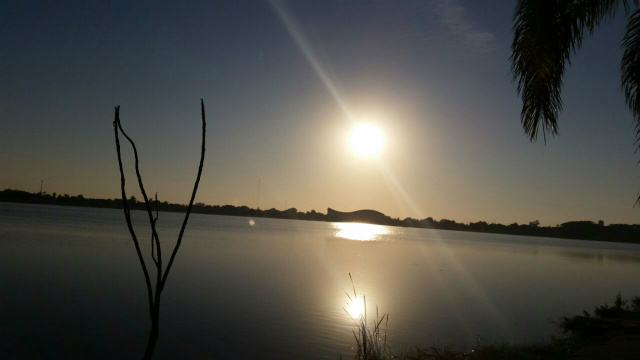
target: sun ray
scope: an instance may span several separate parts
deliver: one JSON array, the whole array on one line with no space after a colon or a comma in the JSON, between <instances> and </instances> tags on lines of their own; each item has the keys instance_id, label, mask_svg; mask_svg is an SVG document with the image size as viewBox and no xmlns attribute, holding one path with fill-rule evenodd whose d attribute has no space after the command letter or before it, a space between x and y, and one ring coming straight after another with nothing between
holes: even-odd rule
<instances>
[{"instance_id":1,"label":"sun ray","mask_svg":"<svg viewBox=\"0 0 640 360\"><path fill-rule=\"evenodd\" d=\"M298 48L303 54L313 69L349 120L355 123L355 117L347 104L317 58L310 45L306 39L302 30L295 19L286 8L282 1L275 0L271 0L270 3L286 29L294 41Z\"/></svg>"}]
</instances>

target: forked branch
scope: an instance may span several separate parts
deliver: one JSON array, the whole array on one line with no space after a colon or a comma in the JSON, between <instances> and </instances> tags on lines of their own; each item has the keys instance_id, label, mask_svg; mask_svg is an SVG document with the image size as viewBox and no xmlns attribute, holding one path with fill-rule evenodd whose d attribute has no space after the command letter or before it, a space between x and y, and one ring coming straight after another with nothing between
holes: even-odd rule
<instances>
[{"instance_id":1,"label":"forked branch","mask_svg":"<svg viewBox=\"0 0 640 360\"><path fill-rule=\"evenodd\" d=\"M152 242L155 238L155 243L157 258L153 258L156 265L159 270L158 273L161 273L162 261L162 257L159 237L156 231L155 223L149 200L144 187L139 168L139 160L136 146L132 139L129 137L123 129L118 118L118 127L119 129L129 142L131 145L134 153L135 163L135 169L140 190L142 194L149 219L150 224L152 232Z\"/></svg>"},{"instance_id":2,"label":"forked branch","mask_svg":"<svg viewBox=\"0 0 640 360\"><path fill-rule=\"evenodd\" d=\"M206 124L204 103L201 98L202 134L201 156L197 176L187 210L179 234L178 238L166 268L163 273L162 260L162 251L160 241L156 229L156 224L159 216L157 192L155 196L156 213L154 217L150 202L145 190L139 168L139 160L136 145L123 129L119 117L119 106L115 108L114 130L121 181L121 193L126 222L135 246L138 257L143 270L147 290L150 314L152 326L144 357L145 360L152 357L158 335L159 312L161 295L169 273L181 244L184 233L195 198L201 177L204 161L206 138ZM120 132L124 135L131 145L134 153L135 161L135 169L139 187L143 197L151 228L151 257L156 267L156 275L155 294L152 288L149 274L131 220L131 211L127 200L125 188L125 179L121 157L119 137Z\"/></svg>"},{"instance_id":3,"label":"forked branch","mask_svg":"<svg viewBox=\"0 0 640 360\"><path fill-rule=\"evenodd\" d=\"M153 314L153 309L154 305L153 298L153 294L151 286L149 274L142 254L140 248L139 243L131 222L130 209L127 200L125 188L125 179L121 157L120 145L118 132L119 128L121 129L120 125L119 112L120 108L118 105L115 109L114 129L116 146L120 174L121 176L121 193L126 222L131 236L141 265L143 270L148 294L148 298L150 313Z\"/></svg>"}]
</instances>

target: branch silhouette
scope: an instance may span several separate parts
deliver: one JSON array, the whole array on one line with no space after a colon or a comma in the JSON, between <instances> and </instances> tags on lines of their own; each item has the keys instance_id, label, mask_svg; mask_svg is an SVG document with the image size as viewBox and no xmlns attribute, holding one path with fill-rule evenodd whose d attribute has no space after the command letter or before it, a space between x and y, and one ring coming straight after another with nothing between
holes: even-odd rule
<instances>
[{"instance_id":1,"label":"branch silhouette","mask_svg":"<svg viewBox=\"0 0 640 360\"><path fill-rule=\"evenodd\" d=\"M125 218L129 231L135 246L138 257L144 273L148 295L150 313L153 314L153 294L151 286L149 274L143 257L140 249L138 240L131 222L130 211L126 195L125 184L126 184L121 157L120 145L118 133L118 126L120 122L119 115L120 106L115 107L115 114L114 127L116 147L121 178L121 193Z\"/></svg>"},{"instance_id":2,"label":"branch silhouette","mask_svg":"<svg viewBox=\"0 0 640 360\"><path fill-rule=\"evenodd\" d=\"M148 297L150 316L152 325L143 359L151 359L154 351L158 336L159 315L161 295L171 268L180 247L199 184L203 168L206 144L206 127L205 108L203 100L201 99L202 135L201 156L197 175L187 211L181 227L179 235L167 266L163 273L161 244L156 229L156 225L159 214L157 192L155 196L156 213L154 217L150 202L145 190L139 167L139 159L135 143L126 133L122 127L119 115L120 106L115 107L114 131L121 181L121 192L125 217L129 231L134 243L138 257L144 273ZM144 199L145 206L148 216L151 229L151 257L156 268L156 274L155 293L152 288L149 272L145 263L131 220L130 208L127 200L125 188L126 183L123 169L119 135L120 131L131 145L134 153L136 174L139 187Z\"/></svg>"},{"instance_id":3,"label":"branch silhouette","mask_svg":"<svg viewBox=\"0 0 640 360\"><path fill-rule=\"evenodd\" d=\"M202 134L201 157L197 176L190 201L187 210L177 241L171 256L162 280L162 286L166 283L167 278L173 262L181 244L182 239L190 214L199 184L203 167L205 151L206 122L205 115L205 108L204 103L201 98L201 106L202 128Z\"/></svg>"}]
</instances>

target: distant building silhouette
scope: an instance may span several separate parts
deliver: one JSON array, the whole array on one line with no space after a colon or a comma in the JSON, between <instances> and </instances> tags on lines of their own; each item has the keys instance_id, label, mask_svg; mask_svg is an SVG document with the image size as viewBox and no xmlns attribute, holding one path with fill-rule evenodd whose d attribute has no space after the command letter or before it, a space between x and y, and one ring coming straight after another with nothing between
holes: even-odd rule
<instances>
[{"instance_id":1,"label":"distant building silhouette","mask_svg":"<svg viewBox=\"0 0 640 360\"><path fill-rule=\"evenodd\" d=\"M334 222L358 222L380 224L384 224L388 222L391 218L378 211L365 209L351 212L342 212L329 208L327 210L327 220Z\"/></svg>"}]
</instances>

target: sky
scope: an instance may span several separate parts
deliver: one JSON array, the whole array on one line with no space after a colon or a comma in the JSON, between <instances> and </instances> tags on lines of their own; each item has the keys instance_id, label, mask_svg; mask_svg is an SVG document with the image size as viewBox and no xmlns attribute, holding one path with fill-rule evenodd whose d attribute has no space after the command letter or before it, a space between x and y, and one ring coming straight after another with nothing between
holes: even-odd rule
<instances>
[{"instance_id":1,"label":"sky","mask_svg":"<svg viewBox=\"0 0 640 360\"><path fill-rule=\"evenodd\" d=\"M538 220L545 226L575 220L603 220L607 223L640 223L640 208L633 206L640 187L640 154L634 152L634 123L620 88L621 40L626 22L622 11L587 38L566 72L562 95L564 108L559 121L559 137L530 143L520 124L520 103L509 67L513 1L426 0L420 1L208 1L4 2L0 7L0 187L37 192L42 178L45 192L103 198L119 198L119 177L112 125L114 106L120 105L122 125L138 146L146 192L158 192L159 200L187 204L197 172L201 132L199 99L206 101L208 126L205 165L196 202L270 208L294 207L301 211L376 209L390 216L508 223ZM386 137L380 157L362 158L349 149L348 134L357 122L375 123ZM128 148L123 152L130 194L137 195L132 155Z\"/></svg>"}]
</instances>

